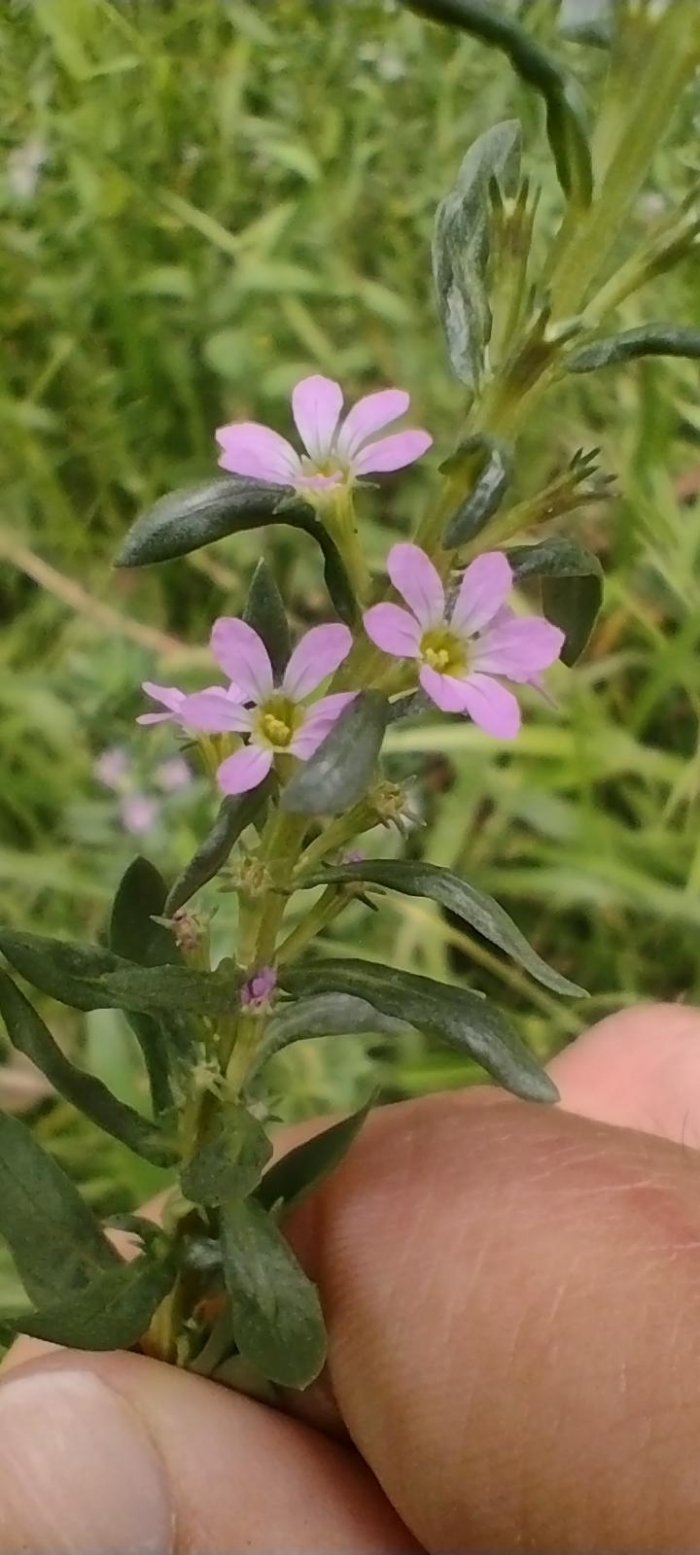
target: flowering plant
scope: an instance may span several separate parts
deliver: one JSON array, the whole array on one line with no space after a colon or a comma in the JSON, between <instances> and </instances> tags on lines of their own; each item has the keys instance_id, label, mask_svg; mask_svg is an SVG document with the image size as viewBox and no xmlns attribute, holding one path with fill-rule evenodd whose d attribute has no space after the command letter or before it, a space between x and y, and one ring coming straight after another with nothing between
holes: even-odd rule
<instances>
[{"instance_id":1,"label":"flowering plant","mask_svg":"<svg viewBox=\"0 0 700 1555\"><path fill-rule=\"evenodd\" d=\"M631 58L645 60L630 117L617 115L615 154L597 169L574 84L516 21L481 0L405 0L416 10L503 49L515 70L546 99L548 138L567 207L558 234L537 271L536 198L522 170L521 126L510 120L487 130L468 151L454 186L439 206L432 253L437 303L464 409L462 438L436 468L439 479L414 539L391 545L382 576L371 576L358 530L365 478L390 476L430 455L431 433L395 426L410 408L405 390L384 387L359 399L344 417L341 385L315 373L296 383L291 404L302 452L277 431L246 420L217 431L223 477L161 499L127 534L116 564L131 568L173 559L238 531L285 523L316 540L329 596L326 617L293 643L284 601L267 560L255 570L243 616L216 619L210 635L214 682L204 690L145 682L141 725L171 723L218 791L218 814L183 873L170 883L144 858L136 858L119 885L102 942L86 945L1 929L0 946L12 971L0 971L0 1007L12 1045L39 1066L54 1088L137 1154L178 1176L160 1228L137 1216L121 1217L134 1255L124 1262L64 1174L18 1119L0 1113L0 1221L34 1310L17 1320L25 1333L86 1349L131 1346L231 1384L259 1389L306 1386L324 1365L325 1332L316 1289L296 1261L279 1227L283 1218L342 1157L363 1122L366 1106L271 1165L266 1067L272 1055L303 1037L416 1029L461 1048L514 1095L539 1104L557 1101L555 1088L500 1012L473 990L371 961L325 954L322 931L354 901L389 891L426 896L460 918L549 989L576 998L583 991L543 961L498 903L464 879L419 857L364 858L354 843L378 825L404 830L411 816L411 792L383 776L380 753L388 726L399 718L468 717L495 741L516 739L523 709L551 695L544 678L557 661L570 667L586 646L602 597L598 558L558 529L560 519L608 489L591 452L580 451L538 491L518 488L518 438L548 389L574 376L650 353L700 354L698 333L667 325L605 334L606 319L632 291L682 257L700 229L700 214L690 201L618 264L616 242L677 96L698 62L693 0L668 6L587 4L585 29L565 4L564 27L599 45L615 32L611 91ZM71 1062L16 982L14 974L69 1007L122 1010L140 1045L150 1088L150 1113L141 1114ZM237 935L228 955L212 966L209 924L189 904L226 867L237 898ZM123 780L108 752L101 780L114 787ZM317 893L289 924L288 904Z\"/></svg>"}]
</instances>

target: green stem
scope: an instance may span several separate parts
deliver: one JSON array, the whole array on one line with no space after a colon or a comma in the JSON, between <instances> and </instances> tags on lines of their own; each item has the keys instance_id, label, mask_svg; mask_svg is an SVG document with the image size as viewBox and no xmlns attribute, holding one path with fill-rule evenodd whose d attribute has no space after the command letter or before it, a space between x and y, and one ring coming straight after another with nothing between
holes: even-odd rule
<instances>
[{"instance_id":1,"label":"green stem","mask_svg":"<svg viewBox=\"0 0 700 1555\"><path fill-rule=\"evenodd\" d=\"M308 944L344 910L350 900L349 896L336 886L329 886L309 912L296 926L280 946L278 952L278 963L283 964L295 959Z\"/></svg>"}]
</instances>

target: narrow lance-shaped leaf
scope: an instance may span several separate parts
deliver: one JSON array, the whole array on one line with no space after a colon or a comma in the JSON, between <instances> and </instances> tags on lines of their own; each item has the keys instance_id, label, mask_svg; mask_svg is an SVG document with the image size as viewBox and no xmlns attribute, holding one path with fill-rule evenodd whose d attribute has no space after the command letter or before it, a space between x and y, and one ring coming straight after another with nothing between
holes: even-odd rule
<instances>
[{"instance_id":1,"label":"narrow lance-shaped leaf","mask_svg":"<svg viewBox=\"0 0 700 1555\"><path fill-rule=\"evenodd\" d=\"M351 626L357 620L357 604L338 550L311 508L289 488L260 481L223 477L168 494L133 523L114 562L117 567L138 567L172 560L234 534L276 523L288 524L307 533L317 541L323 553L326 584L338 614Z\"/></svg>"},{"instance_id":2,"label":"narrow lance-shaped leaf","mask_svg":"<svg viewBox=\"0 0 700 1555\"><path fill-rule=\"evenodd\" d=\"M259 561L253 574L242 618L257 632L267 649L276 679L281 680L291 655L292 645L284 602L271 567L263 556Z\"/></svg>"},{"instance_id":3,"label":"narrow lance-shaped leaf","mask_svg":"<svg viewBox=\"0 0 700 1555\"><path fill-rule=\"evenodd\" d=\"M28 1128L18 1119L0 1113L0 1233L8 1243L20 1277L30 1299L38 1305L71 1296L119 1263L118 1255L105 1236L91 1210L83 1201L73 1183L37 1142Z\"/></svg>"},{"instance_id":4,"label":"narrow lance-shaped leaf","mask_svg":"<svg viewBox=\"0 0 700 1555\"><path fill-rule=\"evenodd\" d=\"M116 891L109 922L108 946L116 955L141 965L178 962L179 954L172 932L153 919L165 915L167 886L159 871L146 858L138 857L127 868ZM156 1116L169 1112L173 1106L170 1072L171 1064L186 1046L181 1021L176 1017L158 1018L126 1010L125 1015L140 1046L147 1072L153 1109Z\"/></svg>"},{"instance_id":5,"label":"narrow lance-shaped leaf","mask_svg":"<svg viewBox=\"0 0 700 1555\"><path fill-rule=\"evenodd\" d=\"M293 1149L274 1163L255 1192L255 1199L268 1211L280 1204L286 1213L297 1205L331 1173L347 1153L362 1127L372 1104L371 1098L363 1107Z\"/></svg>"},{"instance_id":6,"label":"narrow lance-shaped leaf","mask_svg":"<svg viewBox=\"0 0 700 1555\"><path fill-rule=\"evenodd\" d=\"M580 110L573 96L574 83L560 68L554 59L541 48L518 21L493 5L490 0L402 0L408 8L431 20L460 29L503 52L520 78L544 96L547 112L547 131L560 184L566 196L578 205L587 206L591 202L593 187L591 152Z\"/></svg>"},{"instance_id":7,"label":"narrow lance-shaped leaf","mask_svg":"<svg viewBox=\"0 0 700 1555\"><path fill-rule=\"evenodd\" d=\"M267 1025L265 1036L257 1052L252 1073L257 1073L272 1056L296 1041L338 1035L369 1033L403 1036L410 1028L403 1022L384 1015L364 999L340 994L324 994L313 998L301 999L278 1008Z\"/></svg>"},{"instance_id":8,"label":"narrow lance-shaped leaf","mask_svg":"<svg viewBox=\"0 0 700 1555\"><path fill-rule=\"evenodd\" d=\"M438 310L445 333L452 365L457 377L469 386L478 386L483 373L486 345L490 337L492 322L487 289L487 275L491 237L490 185L494 179L505 196L513 196L517 187L520 170L522 131L517 119L496 124L476 140L464 157L454 185L437 207L432 247L433 274Z\"/></svg>"},{"instance_id":9,"label":"narrow lance-shaped leaf","mask_svg":"<svg viewBox=\"0 0 700 1555\"><path fill-rule=\"evenodd\" d=\"M159 1014L163 1012L212 1015L231 1011L241 979L232 964L222 965L212 973L180 966L166 965L142 968L98 947L3 929L0 933L0 949L18 972L35 986L63 1003L82 1010L113 1008Z\"/></svg>"},{"instance_id":10,"label":"narrow lance-shaped leaf","mask_svg":"<svg viewBox=\"0 0 700 1555\"><path fill-rule=\"evenodd\" d=\"M131 1107L117 1099L99 1079L80 1070L64 1054L38 1013L6 974L0 969L0 1009L10 1040L15 1048L33 1062L46 1076L58 1093L110 1135L123 1143L137 1154L158 1165L171 1164L175 1157L174 1151L164 1139L158 1137L156 1126Z\"/></svg>"},{"instance_id":11,"label":"narrow lance-shaped leaf","mask_svg":"<svg viewBox=\"0 0 700 1555\"><path fill-rule=\"evenodd\" d=\"M230 1296L233 1334L240 1353L268 1379L286 1387L303 1389L320 1373L326 1357L326 1338L318 1291L306 1275L279 1230L260 1204L250 1199L228 1203L222 1210L221 1239L225 1282Z\"/></svg>"},{"instance_id":12,"label":"narrow lance-shaped leaf","mask_svg":"<svg viewBox=\"0 0 700 1555\"><path fill-rule=\"evenodd\" d=\"M494 898L478 890L449 870L417 860L369 859L322 868L299 883L310 886L359 881L373 884L408 895L428 897L455 915L522 966L541 984L557 993L575 997L585 996L585 991L548 966L531 946L506 912Z\"/></svg>"},{"instance_id":13,"label":"narrow lance-shaped leaf","mask_svg":"<svg viewBox=\"0 0 700 1555\"><path fill-rule=\"evenodd\" d=\"M255 789L240 796L228 796L223 799L213 826L171 888L163 909L165 916L171 916L187 903L194 894L217 875L227 861L236 842L246 828L254 822L261 812L270 791L270 784L267 780Z\"/></svg>"},{"instance_id":14,"label":"narrow lance-shaped leaf","mask_svg":"<svg viewBox=\"0 0 700 1555\"><path fill-rule=\"evenodd\" d=\"M466 440L451 458L440 468L449 471L463 455L466 461L471 457L475 462L472 488L449 521L443 534L443 545L447 548L455 548L475 537L485 526L501 505L511 480L512 458L509 448L499 440L480 434Z\"/></svg>"},{"instance_id":15,"label":"narrow lance-shaped leaf","mask_svg":"<svg viewBox=\"0 0 700 1555\"><path fill-rule=\"evenodd\" d=\"M542 604L546 617L564 631L566 641L560 657L565 664L572 665L581 655L589 639L602 602L603 592L603 571L598 558L576 542L563 537L554 536L536 545L511 547L507 553L517 583L531 575L542 578Z\"/></svg>"},{"instance_id":16,"label":"narrow lance-shaped leaf","mask_svg":"<svg viewBox=\"0 0 700 1555\"><path fill-rule=\"evenodd\" d=\"M372 781L388 720L388 700L378 692L366 691L359 693L344 710L314 755L298 769L282 793L280 807L284 811L308 815L341 813L360 799Z\"/></svg>"},{"instance_id":17,"label":"narrow lance-shaped leaf","mask_svg":"<svg viewBox=\"0 0 700 1555\"><path fill-rule=\"evenodd\" d=\"M574 352L566 361L566 369L572 373L582 373L625 363L634 359L650 356L662 356L700 359L700 330L682 326L662 324L651 324L627 330L612 336L602 337Z\"/></svg>"},{"instance_id":18,"label":"narrow lance-shaped leaf","mask_svg":"<svg viewBox=\"0 0 700 1555\"><path fill-rule=\"evenodd\" d=\"M327 959L317 962L281 969L279 975L280 986L298 997L330 992L350 994L365 998L385 1014L407 1021L426 1033L430 1033L467 1053L507 1089L526 1099L543 1102L558 1100L556 1087L495 1007L473 992L379 964L359 960Z\"/></svg>"},{"instance_id":19,"label":"narrow lance-shaped leaf","mask_svg":"<svg viewBox=\"0 0 700 1555\"><path fill-rule=\"evenodd\" d=\"M221 1108L212 1121L211 1129L197 1153L181 1171L181 1186L186 1197L199 1204L215 1206L234 1198L246 1198L258 1184L272 1152L272 1146L260 1122L243 1105L231 1104Z\"/></svg>"},{"instance_id":20,"label":"narrow lance-shaped leaf","mask_svg":"<svg viewBox=\"0 0 700 1555\"><path fill-rule=\"evenodd\" d=\"M154 1313L173 1285L175 1270L171 1263L143 1254L130 1263L118 1265L101 1274L86 1287L68 1297L45 1306L20 1322L21 1331L29 1336L63 1346L90 1351L107 1351L131 1348L142 1338Z\"/></svg>"}]
</instances>

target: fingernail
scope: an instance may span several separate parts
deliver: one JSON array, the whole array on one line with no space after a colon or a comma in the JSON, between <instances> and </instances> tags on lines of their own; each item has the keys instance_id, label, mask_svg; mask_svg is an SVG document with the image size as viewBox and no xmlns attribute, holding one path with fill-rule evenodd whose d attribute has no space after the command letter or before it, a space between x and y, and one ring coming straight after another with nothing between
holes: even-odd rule
<instances>
[{"instance_id":1,"label":"fingernail","mask_svg":"<svg viewBox=\"0 0 700 1555\"><path fill-rule=\"evenodd\" d=\"M88 1371L55 1368L15 1375L0 1387L0 1552L26 1551L28 1555L166 1555L173 1550L173 1512L164 1468L137 1412L119 1393Z\"/></svg>"}]
</instances>

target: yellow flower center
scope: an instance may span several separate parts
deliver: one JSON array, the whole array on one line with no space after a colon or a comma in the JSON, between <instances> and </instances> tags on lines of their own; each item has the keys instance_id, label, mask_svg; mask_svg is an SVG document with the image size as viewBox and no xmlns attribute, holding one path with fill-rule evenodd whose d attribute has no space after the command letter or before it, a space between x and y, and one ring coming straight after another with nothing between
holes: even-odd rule
<instances>
[{"instance_id":1,"label":"yellow flower center","mask_svg":"<svg viewBox=\"0 0 700 1555\"><path fill-rule=\"evenodd\" d=\"M441 626L430 629L423 634L420 644L420 654L424 663L439 673L458 677L464 674L467 664L467 645L449 627Z\"/></svg>"},{"instance_id":2,"label":"yellow flower center","mask_svg":"<svg viewBox=\"0 0 700 1555\"><path fill-rule=\"evenodd\" d=\"M267 746L275 750L284 750L288 748L294 736L304 722L304 709L284 695L275 695L259 708L257 722L257 732Z\"/></svg>"}]
</instances>

